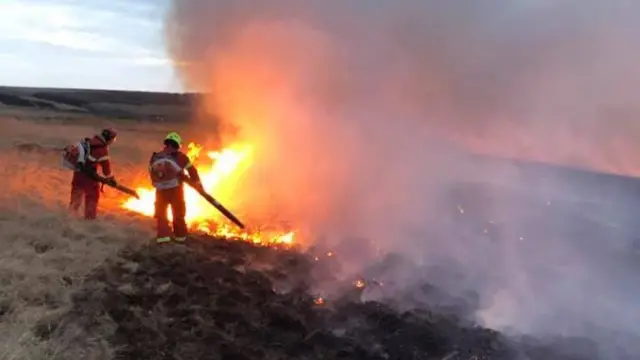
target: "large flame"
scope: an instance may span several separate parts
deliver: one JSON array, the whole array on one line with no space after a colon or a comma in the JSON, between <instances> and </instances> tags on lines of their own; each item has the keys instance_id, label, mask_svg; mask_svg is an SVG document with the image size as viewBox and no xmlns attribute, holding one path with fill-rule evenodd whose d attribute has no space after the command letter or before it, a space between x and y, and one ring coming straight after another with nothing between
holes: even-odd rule
<instances>
[{"instance_id":1,"label":"large flame","mask_svg":"<svg viewBox=\"0 0 640 360\"><path fill-rule=\"evenodd\" d=\"M208 161L201 161L202 146L194 143L189 143L187 155L198 169L204 188L218 200L225 205L232 202L236 184L245 171L250 167L253 161L253 146L244 144L231 146L220 151L211 151L207 152ZM185 187L185 199L187 207L186 216L186 222L191 229L227 238L239 239L265 245L292 245L294 241L294 232L256 230L242 231L233 225L216 209L190 187ZM151 186L147 187L140 186L136 189L140 197L139 199L132 198L124 202L122 206L127 209L150 217L154 215L155 191ZM169 219L173 219L170 210Z\"/></svg>"}]
</instances>

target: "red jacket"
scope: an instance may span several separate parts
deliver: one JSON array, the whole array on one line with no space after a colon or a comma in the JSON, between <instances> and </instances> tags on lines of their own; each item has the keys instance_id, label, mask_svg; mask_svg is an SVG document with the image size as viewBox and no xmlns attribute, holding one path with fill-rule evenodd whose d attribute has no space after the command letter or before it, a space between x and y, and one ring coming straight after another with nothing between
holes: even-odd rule
<instances>
[{"instance_id":1,"label":"red jacket","mask_svg":"<svg viewBox=\"0 0 640 360\"><path fill-rule=\"evenodd\" d=\"M95 171L97 171L97 167L100 166L102 172L105 177L113 177L108 145L104 139L99 134L88 140L90 147L90 152L87 157L86 165Z\"/></svg>"},{"instance_id":2,"label":"red jacket","mask_svg":"<svg viewBox=\"0 0 640 360\"><path fill-rule=\"evenodd\" d=\"M182 175L186 169L190 178L194 183L199 183L200 179L198 171L192 164L190 160L186 154L180 151L166 146L162 151L153 154L149 162L149 171L152 183L155 188L160 190L178 187L182 184Z\"/></svg>"}]
</instances>

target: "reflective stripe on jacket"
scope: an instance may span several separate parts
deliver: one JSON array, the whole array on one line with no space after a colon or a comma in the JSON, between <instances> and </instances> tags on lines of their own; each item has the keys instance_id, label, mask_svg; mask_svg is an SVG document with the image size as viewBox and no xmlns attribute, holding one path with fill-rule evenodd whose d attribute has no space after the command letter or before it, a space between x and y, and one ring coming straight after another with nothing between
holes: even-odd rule
<instances>
[{"instance_id":1,"label":"reflective stripe on jacket","mask_svg":"<svg viewBox=\"0 0 640 360\"><path fill-rule=\"evenodd\" d=\"M101 168L104 177L111 177L113 176L111 163L109 153L109 149L105 140L101 136L97 135L92 138L88 139L89 151L86 158L86 164L95 170L96 170L99 164Z\"/></svg>"},{"instance_id":2,"label":"reflective stripe on jacket","mask_svg":"<svg viewBox=\"0 0 640 360\"><path fill-rule=\"evenodd\" d=\"M152 184L155 188L161 190L174 188L181 185L181 177L186 169L189 173L190 177L199 182L199 176L186 154L169 148L166 148L160 152L154 153L151 158L149 164L149 173Z\"/></svg>"},{"instance_id":3,"label":"reflective stripe on jacket","mask_svg":"<svg viewBox=\"0 0 640 360\"><path fill-rule=\"evenodd\" d=\"M173 154L162 152L156 154L153 156L149 166L149 170L152 184L156 189L168 189L178 187L180 184L180 175L184 169L175 161Z\"/></svg>"}]
</instances>

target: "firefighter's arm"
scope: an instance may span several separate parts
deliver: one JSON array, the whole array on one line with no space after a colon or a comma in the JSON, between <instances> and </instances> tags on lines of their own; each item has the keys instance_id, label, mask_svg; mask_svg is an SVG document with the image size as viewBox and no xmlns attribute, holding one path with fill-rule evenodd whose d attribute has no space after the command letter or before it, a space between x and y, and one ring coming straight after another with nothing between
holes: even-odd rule
<instances>
[{"instance_id":1,"label":"firefighter's arm","mask_svg":"<svg viewBox=\"0 0 640 360\"><path fill-rule=\"evenodd\" d=\"M115 185L116 183L112 170L112 166L109 154L107 153L97 159L97 163L100 165L103 176L110 182Z\"/></svg>"},{"instance_id":2,"label":"firefighter's arm","mask_svg":"<svg viewBox=\"0 0 640 360\"><path fill-rule=\"evenodd\" d=\"M202 185L198 170L196 168L193 164L189 161L185 167L184 169L186 170L193 185L202 188Z\"/></svg>"}]
</instances>

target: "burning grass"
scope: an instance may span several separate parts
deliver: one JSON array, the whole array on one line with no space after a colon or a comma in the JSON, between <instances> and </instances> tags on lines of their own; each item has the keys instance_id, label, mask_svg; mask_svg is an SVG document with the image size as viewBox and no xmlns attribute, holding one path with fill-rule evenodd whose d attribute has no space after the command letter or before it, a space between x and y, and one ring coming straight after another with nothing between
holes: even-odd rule
<instances>
[{"instance_id":1,"label":"burning grass","mask_svg":"<svg viewBox=\"0 0 640 360\"><path fill-rule=\"evenodd\" d=\"M237 190L235 186L242 175L252 164L253 147L249 145L244 144L227 147L219 151L206 151L206 158L200 157L204 146L189 142L187 154L199 171L203 185L206 191L212 194L220 201L225 204L234 201L233 195ZM247 241L255 244L289 246L294 244L295 231L267 230L252 229L245 231L228 224L228 220L213 207L192 188L185 187L185 199L187 206L186 220L189 227L194 230L221 237ZM130 198L123 202L122 207L149 217L153 216L154 212L155 193L153 187L137 186L137 191L141 199ZM171 212L168 219L172 219Z\"/></svg>"}]
</instances>

